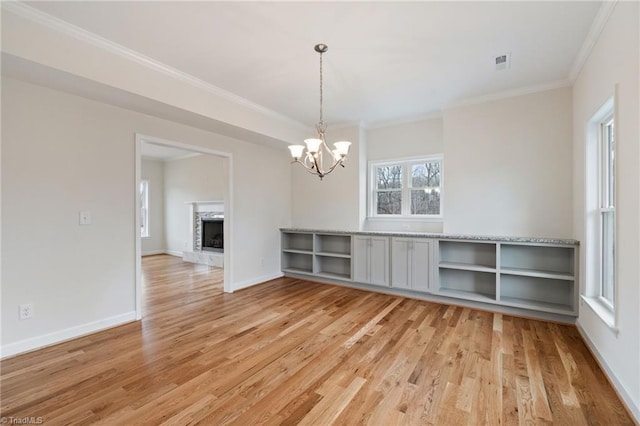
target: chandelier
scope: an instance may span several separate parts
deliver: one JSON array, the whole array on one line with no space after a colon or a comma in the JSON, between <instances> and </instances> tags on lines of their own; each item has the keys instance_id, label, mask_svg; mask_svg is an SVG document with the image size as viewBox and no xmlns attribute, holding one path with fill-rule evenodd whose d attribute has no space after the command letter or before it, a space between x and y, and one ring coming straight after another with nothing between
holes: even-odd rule
<instances>
[{"instance_id":1,"label":"chandelier","mask_svg":"<svg viewBox=\"0 0 640 426\"><path fill-rule=\"evenodd\" d=\"M316 126L317 138L304 139L305 145L291 145L288 147L291 152L293 159L292 163L299 163L310 173L318 176L321 180L338 166L344 167L344 161L349 151L351 142L345 141L335 142L333 145L335 149L331 150L326 143L325 135L327 127L323 120L323 64L322 55L328 50L328 46L324 44L318 44L313 49L320 54L320 119ZM326 155L331 161L331 166L325 169L324 160Z\"/></svg>"}]
</instances>

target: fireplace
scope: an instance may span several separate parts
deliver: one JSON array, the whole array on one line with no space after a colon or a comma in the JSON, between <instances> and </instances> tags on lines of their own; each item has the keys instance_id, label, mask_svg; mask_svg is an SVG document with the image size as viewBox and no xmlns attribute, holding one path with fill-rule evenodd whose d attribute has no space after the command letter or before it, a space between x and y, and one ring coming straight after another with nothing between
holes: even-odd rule
<instances>
[{"instance_id":1,"label":"fireplace","mask_svg":"<svg viewBox=\"0 0 640 426\"><path fill-rule=\"evenodd\" d=\"M224 219L220 218L201 218L201 225L202 233L201 248L203 251L224 252Z\"/></svg>"}]
</instances>

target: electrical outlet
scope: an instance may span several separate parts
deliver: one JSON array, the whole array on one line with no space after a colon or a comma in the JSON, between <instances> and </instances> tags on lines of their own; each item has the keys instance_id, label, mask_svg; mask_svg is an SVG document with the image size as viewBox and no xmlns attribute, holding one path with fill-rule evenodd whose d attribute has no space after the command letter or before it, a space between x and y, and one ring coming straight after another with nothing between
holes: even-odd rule
<instances>
[{"instance_id":1,"label":"electrical outlet","mask_svg":"<svg viewBox=\"0 0 640 426\"><path fill-rule=\"evenodd\" d=\"M22 320L29 319L33 317L34 313L34 308L32 303L26 303L28 304L23 304L19 305L19 319Z\"/></svg>"},{"instance_id":2,"label":"electrical outlet","mask_svg":"<svg viewBox=\"0 0 640 426\"><path fill-rule=\"evenodd\" d=\"M79 213L79 224L82 225L91 225L91 213L88 211L82 211L80 212Z\"/></svg>"}]
</instances>

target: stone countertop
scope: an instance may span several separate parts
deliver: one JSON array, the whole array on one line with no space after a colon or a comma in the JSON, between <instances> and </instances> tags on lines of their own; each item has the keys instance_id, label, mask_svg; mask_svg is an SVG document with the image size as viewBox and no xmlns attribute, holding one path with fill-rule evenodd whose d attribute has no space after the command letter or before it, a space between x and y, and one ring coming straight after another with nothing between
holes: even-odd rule
<instances>
[{"instance_id":1,"label":"stone countertop","mask_svg":"<svg viewBox=\"0 0 640 426\"><path fill-rule=\"evenodd\" d=\"M433 233L417 232L387 231L356 231L336 230L316 229L294 228L280 228L281 231L286 232L316 233L331 234L346 234L369 235L404 237L416 237L455 240L483 241L498 242L535 243L545 244L568 245L580 245L579 241L572 239L564 239L540 237L491 236L458 234Z\"/></svg>"}]
</instances>

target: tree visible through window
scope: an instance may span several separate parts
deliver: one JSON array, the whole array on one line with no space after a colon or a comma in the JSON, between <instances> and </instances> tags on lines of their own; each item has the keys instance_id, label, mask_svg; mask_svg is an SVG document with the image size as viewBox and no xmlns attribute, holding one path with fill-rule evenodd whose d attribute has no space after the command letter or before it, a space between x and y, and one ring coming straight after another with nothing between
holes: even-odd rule
<instances>
[{"instance_id":1,"label":"tree visible through window","mask_svg":"<svg viewBox=\"0 0 640 426\"><path fill-rule=\"evenodd\" d=\"M402 186L402 167L399 165L393 165L389 166L381 166L377 168L377 214L401 214Z\"/></svg>"},{"instance_id":2,"label":"tree visible through window","mask_svg":"<svg viewBox=\"0 0 640 426\"><path fill-rule=\"evenodd\" d=\"M440 187L441 163L438 161L430 161L423 163L411 165L411 214L415 214L440 215Z\"/></svg>"},{"instance_id":3,"label":"tree visible through window","mask_svg":"<svg viewBox=\"0 0 640 426\"><path fill-rule=\"evenodd\" d=\"M415 159L371 164L372 203L371 216L441 216L442 156L418 160Z\"/></svg>"}]
</instances>

